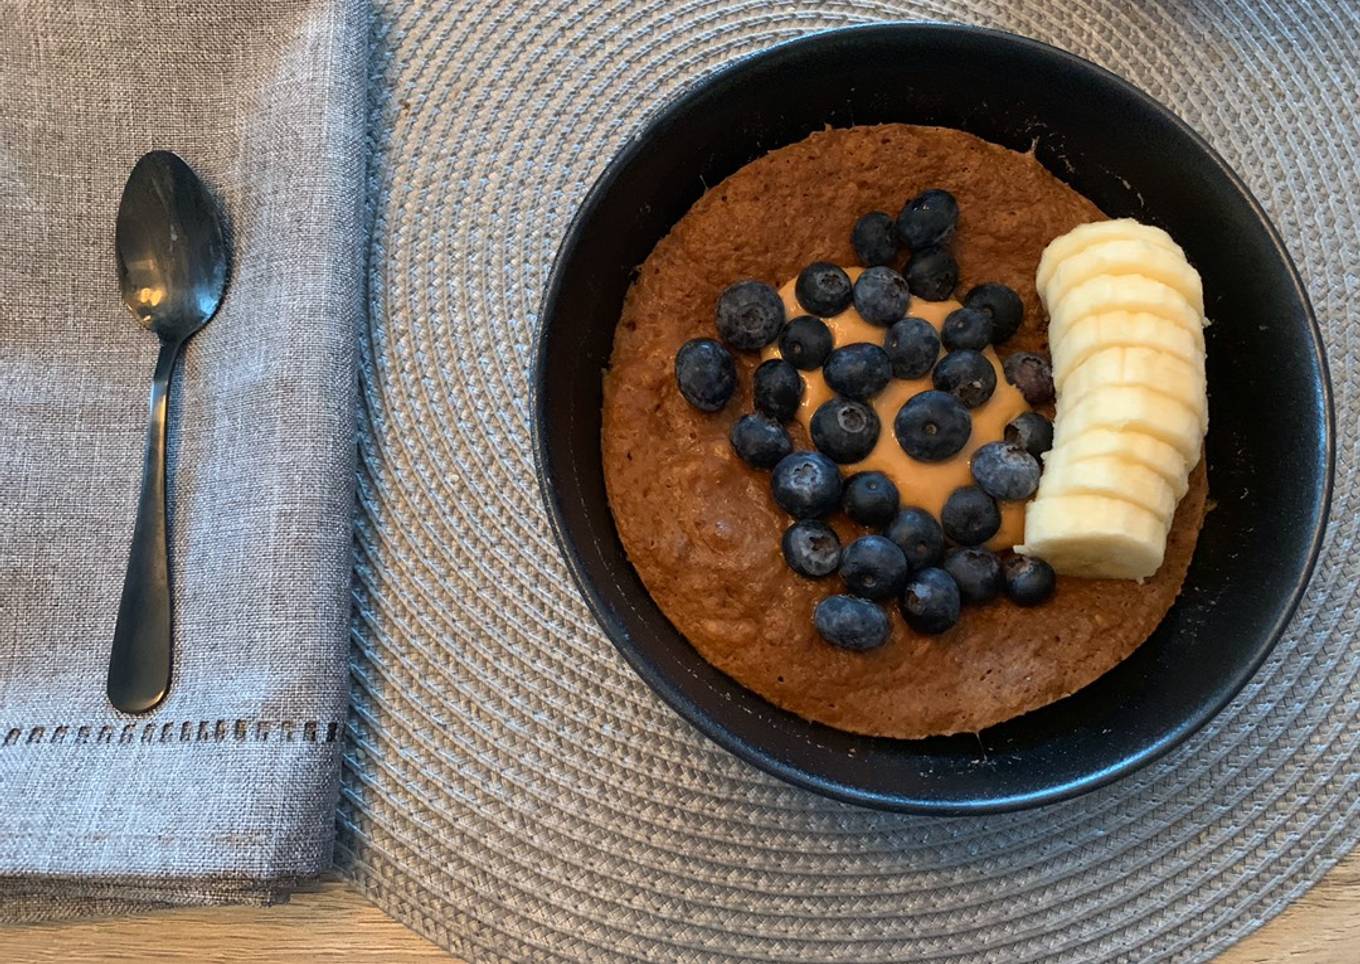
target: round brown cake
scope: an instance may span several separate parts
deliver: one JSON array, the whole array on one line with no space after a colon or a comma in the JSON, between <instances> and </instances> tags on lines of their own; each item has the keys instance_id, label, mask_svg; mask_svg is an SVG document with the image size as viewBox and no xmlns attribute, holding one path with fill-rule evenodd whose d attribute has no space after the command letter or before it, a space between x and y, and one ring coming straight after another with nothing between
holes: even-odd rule
<instances>
[{"instance_id":1,"label":"round brown cake","mask_svg":"<svg viewBox=\"0 0 1360 964\"><path fill-rule=\"evenodd\" d=\"M1145 583L1061 578L1051 601L1026 610L1004 600L965 608L957 625L939 637L912 632L892 606L893 631L886 645L867 653L845 652L826 643L813 627L813 607L840 587L836 577L811 582L794 574L783 561L779 540L790 520L772 502L768 474L748 468L733 454L727 437L733 420L751 409L750 378L759 356L737 354L740 389L722 412L704 415L685 402L674 385L674 354L687 339L713 336L718 293L738 278L758 278L778 287L815 259L854 265L850 236L856 217L873 209L895 213L907 199L932 186L952 191L962 212L953 248L960 267L959 292L983 281L1001 281L1017 291L1025 303L1025 325L1001 350L1046 350L1045 323L1032 281L1041 252L1051 239L1103 214L1032 158L951 129L885 124L821 132L758 159L708 191L648 256L628 296L604 383L603 452L609 498L623 544L646 586L667 616L707 660L764 698L801 716L850 731L903 738L976 731L1052 702L1088 684L1128 656L1156 627L1178 594L1202 523L1207 485L1202 462L1176 514L1161 570ZM831 520L844 542L863 531L840 514ZM795 427L796 444L809 447Z\"/></svg>"}]
</instances>

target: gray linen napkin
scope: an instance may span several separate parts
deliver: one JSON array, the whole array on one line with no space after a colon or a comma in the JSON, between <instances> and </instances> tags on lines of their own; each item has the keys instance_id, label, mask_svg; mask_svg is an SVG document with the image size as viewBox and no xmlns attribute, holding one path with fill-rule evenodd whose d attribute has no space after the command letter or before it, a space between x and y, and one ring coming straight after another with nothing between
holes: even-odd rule
<instances>
[{"instance_id":1,"label":"gray linen napkin","mask_svg":"<svg viewBox=\"0 0 1360 964\"><path fill-rule=\"evenodd\" d=\"M324 869L330 858L346 693L354 444L354 340L362 305L364 132L367 14L359 0L73 3L7 3L0 33L0 918L15 920L154 904L276 899L293 879ZM229 219L235 261L224 307L183 353L171 404L169 496L176 646L171 694L152 714L134 718L111 710L102 689L133 519L147 394L156 346L118 300L112 242L115 213L126 174L143 151L177 150L220 197Z\"/></svg>"}]
</instances>

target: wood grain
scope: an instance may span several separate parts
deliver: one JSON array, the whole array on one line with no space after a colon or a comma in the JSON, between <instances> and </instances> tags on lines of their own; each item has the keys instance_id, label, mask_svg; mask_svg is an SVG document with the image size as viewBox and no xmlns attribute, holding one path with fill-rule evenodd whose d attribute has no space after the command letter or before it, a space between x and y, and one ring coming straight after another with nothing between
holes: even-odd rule
<instances>
[{"instance_id":1,"label":"wood grain","mask_svg":"<svg viewBox=\"0 0 1360 964\"><path fill-rule=\"evenodd\" d=\"M451 960L443 951L387 917L341 880L327 877L295 895L290 903L273 907L190 908L155 912L141 916L72 923L0 928L0 958L14 964L45 964L49 962L143 962L151 958L164 962L230 962L234 964L335 964L444 961ZM1360 959L1360 850L1343 861L1281 915L1219 958L1219 964L1352 964Z\"/></svg>"}]
</instances>

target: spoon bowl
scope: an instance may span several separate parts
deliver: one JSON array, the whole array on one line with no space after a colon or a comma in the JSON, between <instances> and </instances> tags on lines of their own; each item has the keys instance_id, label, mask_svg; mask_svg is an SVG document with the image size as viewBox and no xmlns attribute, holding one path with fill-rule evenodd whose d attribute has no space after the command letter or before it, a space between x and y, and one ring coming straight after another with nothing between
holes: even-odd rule
<instances>
[{"instance_id":1,"label":"spoon bowl","mask_svg":"<svg viewBox=\"0 0 1360 964\"><path fill-rule=\"evenodd\" d=\"M134 167L123 192L116 223L116 252L123 301L142 325L164 339L183 340L203 326L215 313L225 292L228 264L227 250L221 217L213 200L200 179L180 157L170 151L153 151L143 156Z\"/></svg>"},{"instance_id":2,"label":"spoon bowl","mask_svg":"<svg viewBox=\"0 0 1360 964\"><path fill-rule=\"evenodd\" d=\"M169 391L174 367L183 343L210 320L220 305L226 288L229 258L220 212L205 186L181 158L165 150L145 154L133 168L123 193L116 221L116 252L122 298L142 326L159 336L160 349L151 386L141 493L110 657L106 691L114 707L129 713L147 712L162 701L168 691L171 672L171 604L165 495L165 457Z\"/></svg>"}]
</instances>

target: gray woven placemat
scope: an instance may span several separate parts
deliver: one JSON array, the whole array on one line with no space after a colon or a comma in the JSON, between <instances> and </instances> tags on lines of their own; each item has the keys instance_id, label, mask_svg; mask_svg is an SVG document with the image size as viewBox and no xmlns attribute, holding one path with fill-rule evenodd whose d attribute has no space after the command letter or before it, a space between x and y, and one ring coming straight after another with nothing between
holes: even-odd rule
<instances>
[{"instance_id":1,"label":"gray woven placemat","mask_svg":"<svg viewBox=\"0 0 1360 964\"><path fill-rule=\"evenodd\" d=\"M389 2L378 4L375 44L376 218L371 254L371 325L364 351L353 700L337 859L362 889L394 916L466 958L956 960L1203 959L1260 925L1316 879L1360 838L1357 610L1357 300L1360 296L1359 12L1348 0L1269 11L1264 4L1071 0L977 3L743 2L591 0L543 5ZM908 16L968 20L1045 39L1113 68L1177 110L1237 167L1282 229L1307 281L1329 340L1339 418L1339 477L1332 529L1315 580L1291 629L1254 682L1214 723L1167 759L1086 798L1037 811L969 820L905 818L839 805L776 783L707 743L647 691L600 633L570 583L542 514L532 472L528 370L538 305L553 252L589 184L647 113L686 84L735 58L814 29Z\"/></svg>"}]
</instances>

